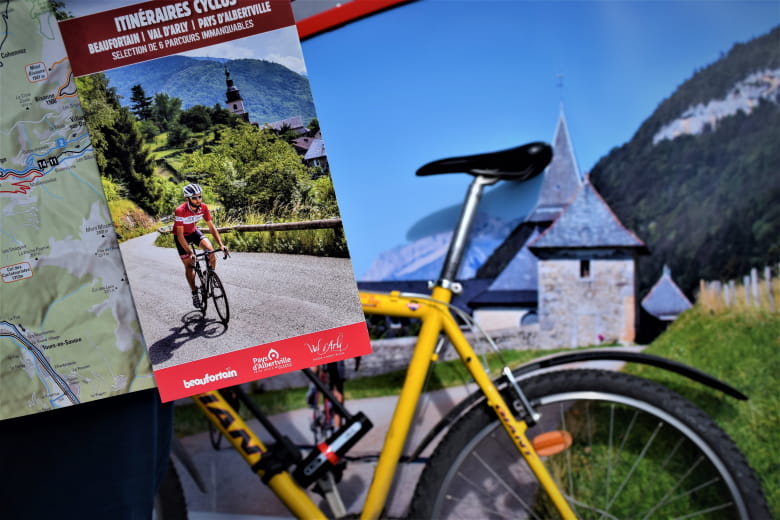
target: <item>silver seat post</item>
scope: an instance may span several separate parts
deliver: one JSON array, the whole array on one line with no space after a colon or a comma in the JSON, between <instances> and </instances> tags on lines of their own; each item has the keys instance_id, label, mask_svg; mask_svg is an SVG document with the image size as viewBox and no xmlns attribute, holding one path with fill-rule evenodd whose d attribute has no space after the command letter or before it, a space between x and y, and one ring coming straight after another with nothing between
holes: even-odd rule
<instances>
[{"instance_id":1,"label":"silver seat post","mask_svg":"<svg viewBox=\"0 0 780 520\"><path fill-rule=\"evenodd\" d=\"M477 212L477 208L481 198L484 187L496 183L499 179L495 177L476 175L470 185L448 250L437 285L445 288L452 289L463 257L465 253L471 228Z\"/></svg>"}]
</instances>

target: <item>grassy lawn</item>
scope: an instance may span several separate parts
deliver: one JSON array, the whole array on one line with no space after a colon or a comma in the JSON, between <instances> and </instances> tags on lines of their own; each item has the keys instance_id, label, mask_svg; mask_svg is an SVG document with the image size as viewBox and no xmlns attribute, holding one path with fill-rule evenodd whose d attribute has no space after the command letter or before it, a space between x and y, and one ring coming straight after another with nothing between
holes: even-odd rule
<instances>
[{"instance_id":1,"label":"grassy lawn","mask_svg":"<svg viewBox=\"0 0 780 520\"><path fill-rule=\"evenodd\" d=\"M646 352L677 360L702 370L728 383L748 396L749 401L739 401L670 373L650 367L629 367L628 371L656 380L689 398L710 414L735 441L761 479L769 503L774 516L780 519L780 458L776 447L780 445L780 399L778 380L780 372L780 314L748 309L716 312L708 311L698 306L680 317L666 332L647 348Z\"/></svg>"}]
</instances>

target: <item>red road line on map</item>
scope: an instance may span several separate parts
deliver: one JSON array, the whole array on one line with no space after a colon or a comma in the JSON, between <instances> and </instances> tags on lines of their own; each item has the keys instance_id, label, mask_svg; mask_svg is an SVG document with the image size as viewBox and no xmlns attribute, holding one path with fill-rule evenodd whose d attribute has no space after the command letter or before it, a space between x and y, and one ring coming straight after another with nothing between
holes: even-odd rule
<instances>
[{"instance_id":1,"label":"red road line on map","mask_svg":"<svg viewBox=\"0 0 780 520\"><path fill-rule=\"evenodd\" d=\"M42 172L38 170L33 170L25 174L17 174L14 172L7 172L11 175L18 177L25 177L34 174L32 178L16 182L10 185L15 186L19 189L13 190L6 190L0 189L0 193L17 193L26 194L32 187L24 184L29 184L38 178L44 176Z\"/></svg>"}]
</instances>

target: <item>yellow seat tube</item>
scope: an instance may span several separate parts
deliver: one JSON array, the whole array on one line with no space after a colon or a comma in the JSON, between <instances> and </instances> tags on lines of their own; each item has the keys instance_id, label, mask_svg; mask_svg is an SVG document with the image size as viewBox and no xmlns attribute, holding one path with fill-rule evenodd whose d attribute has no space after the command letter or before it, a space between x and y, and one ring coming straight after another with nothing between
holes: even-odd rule
<instances>
[{"instance_id":1,"label":"yellow seat tube","mask_svg":"<svg viewBox=\"0 0 780 520\"><path fill-rule=\"evenodd\" d=\"M374 474L361 515L362 519L378 519L384 508L403 448L405 444L431 363L438 337L441 331L442 315L441 309L432 305L428 311L420 316L423 322L415 349L407 371L406 378L399 396L398 400ZM444 289L440 290L445 292L438 295L439 300L449 301L451 293Z\"/></svg>"}]
</instances>

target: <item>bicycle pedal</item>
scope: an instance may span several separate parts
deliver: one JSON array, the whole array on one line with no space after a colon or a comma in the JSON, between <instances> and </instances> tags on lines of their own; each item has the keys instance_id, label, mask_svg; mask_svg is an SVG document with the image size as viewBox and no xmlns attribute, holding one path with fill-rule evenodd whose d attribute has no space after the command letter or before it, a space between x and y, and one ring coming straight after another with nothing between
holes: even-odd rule
<instances>
[{"instance_id":1,"label":"bicycle pedal","mask_svg":"<svg viewBox=\"0 0 780 520\"><path fill-rule=\"evenodd\" d=\"M558 430L543 433L538 435L531 441L534 448L539 456L549 456L558 454L564 451L570 447L573 441L570 433L566 431Z\"/></svg>"}]
</instances>

